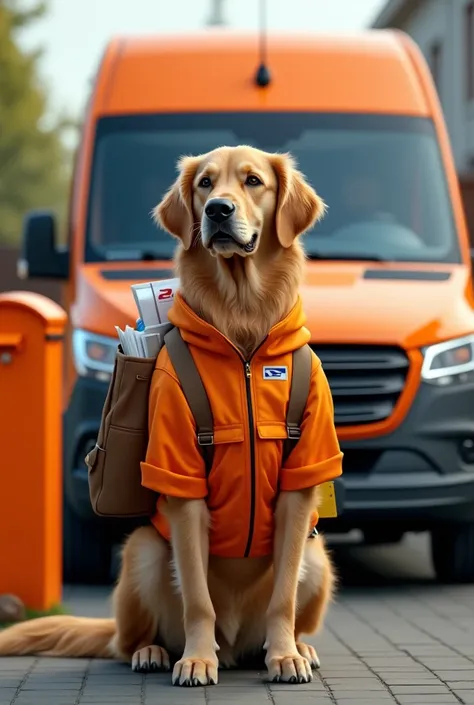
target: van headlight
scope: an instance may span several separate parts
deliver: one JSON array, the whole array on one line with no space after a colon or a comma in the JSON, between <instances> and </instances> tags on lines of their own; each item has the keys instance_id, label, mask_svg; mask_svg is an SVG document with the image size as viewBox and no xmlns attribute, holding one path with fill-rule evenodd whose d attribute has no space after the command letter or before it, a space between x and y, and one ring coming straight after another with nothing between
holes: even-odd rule
<instances>
[{"instance_id":1,"label":"van headlight","mask_svg":"<svg viewBox=\"0 0 474 705\"><path fill-rule=\"evenodd\" d=\"M85 377L92 377L102 381L109 382L112 373L116 354L119 342L117 338L98 335L81 329L76 329L73 333L73 351L75 366L78 374Z\"/></svg>"},{"instance_id":2,"label":"van headlight","mask_svg":"<svg viewBox=\"0 0 474 705\"><path fill-rule=\"evenodd\" d=\"M421 374L424 381L441 386L446 386L457 383L474 382L474 334L426 347L423 351L424 357Z\"/></svg>"}]
</instances>

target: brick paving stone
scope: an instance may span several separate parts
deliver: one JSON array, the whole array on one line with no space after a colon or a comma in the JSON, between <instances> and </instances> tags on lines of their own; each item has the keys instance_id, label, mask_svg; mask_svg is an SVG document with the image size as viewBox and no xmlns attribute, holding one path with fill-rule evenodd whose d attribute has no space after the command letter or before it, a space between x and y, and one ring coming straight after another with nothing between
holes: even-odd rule
<instances>
[{"instance_id":1,"label":"brick paving stone","mask_svg":"<svg viewBox=\"0 0 474 705\"><path fill-rule=\"evenodd\" d=\"M474 662L457 654L453 654L453 655L444 659L427 657L418 657L419 661L428 668L433 671L437 670L470 671L474 668Z\"/></svg>"},{"instance_id":2,"label":"brick paving stone","mask_svg":"<svg viewBox=\"0 0 474 705\"><path fill-rule=\"evenodd\" d=\"M78 699L78 694L71 691L60 691L55 691L46 692L28 691L22 691L18 694L16 702L23 700L36 703L59 702L67 701L71 700L74 701Z\"/></svg>"},{"instance_id":3,"label":"brick paving stone","mask_svg":"<svg viewBox=\"0 0 474 705\"><path fill-rule=\"evenodd\" d=\"M449 688L454 692L462 691L466 691L474 692L474 685L473 681L465 680L467 681L455 681L446 683Z\"/></svg>"},{"instance_id":4,"label":"brick paving stone","mask_svg":"<svg viewBox=\"0 0 474 705\"><path fill-rule=\"evenodd\" d=\"M441 680L445 682L452 681L452 682L461 681L470 681L474 682L474 665L471 672L463 670L462 671L456 670L452 671L444 670L434 670L433 673Z\"/></svg>"},{"instance_id":5,"label":"brick paving stone","mask_svg":"<svg viewBox=\"0 0 474 705\"><path fill-rule=\"evenodd\" d=\"M390 687L390 688L394 695L400 694L401 695L407 695L440 694L449 694L449 689L441 683L433 684L416 685L412 684L408 685L395 685Z\"/></svg>"},{"instance_id":6,"label":"brick paving stone","mask_svg":"<svg viewBox=\"0 0 474 705\"><path fill-rule=\"evenodd\" d=\"M271 694L271 698L276 704L287 705L290 703L294 703L296 705L304 705L316 702L327 703L331 702L331 696L327 693L313 693L296 690L294 688L290 691L279 691Z\"/></svg>"},{"instance_id":7,"label":"brick paving stone","mask_svg":"<svg viewBox=\"0 0 474 705\"><path fill-rule=\"evenodd\" d=\"M429 694L431 695L422 694L412 695L405 695L397 696L397 702L401 705L450 705L459 704L459 700L453 695L447 695Z\"/></svg>"},{"instance_id":8,"label":"brick paving stone","mask_svg":"<svg viewBox=\"0 0 474 705\"><path fill-rule=\"evenodd\" d=\"M337 698L337 705L388 705L398 703L392 696L388 694L387 696L382 698L379 696L377 700L372 702L371 700L364 697L364 699L356 698Z\"/></svg>"},{"instance_id":9,"label":"brick paving stone","mask_svg":"<svg viewBox=\"0 0 474 705\"><path fill-rule=\"evenodd\" d=\"M342 691L351 690L358 691L385 690L384 684L376 678L368 679L329 679L325 678L325 681L332 691Z\"/></svg>"},{"instance_id":10,"label":"brick paving stone","mask_svg":"<svg viewBox=\"0 0 474 705\"><path fill-rule=\"evenodd\" d=\"M288 693L290 688L292 692L298 693L305 692L310 692L327 693L328 691L327 687L324 683L316 681L312 683L304 684L292 685L284 683L282 684L268 684L268 688L271 693L275 693L282 692Z\"/></svg>"},{"instance_id":11,"label":"brick paving stone","mask_svg":"<svg viewBox=\"0 0 474 705\"><path fill-rule=\"evenodd\" d=\"M84 691L84 692L79 699L82 704L90 700L100 699L103 703L113 703L119 700L125 702L136 700L141 698L141 688L133 692L129 691L124 692L117 688L115 691L102 692L95 690Z\"/></svg>"},{"instance_id":12,"label":"brick paving stone","mask_svg":"<svg viewBox=\"0 0 474 705\"><path fill-rule=\"evenodd\" d=\"M384 683L393 689L399 686L415 686L438 685L441 681L432 674L427 673L427 674L420 677L420 676L410 673L404 677L400 675L393 677L392 675L384 676L383 679Z\"/></svg>"},{"instance_id":13,"label":"brick paving stone","mask_svg":"<svg viewBox=\"0 0 474 705\"><path fill-rule=\"evenodd\" d=\"M370 691L366 693L356 693L354 694L346 693L335 698L335 702L339 705L343 704L352 705L355 703L365 703L368 705L386 705L390 703L395 703L396 699L389 692L383 693L374 693L374 691Z\"/></svg>"}]
</instances>

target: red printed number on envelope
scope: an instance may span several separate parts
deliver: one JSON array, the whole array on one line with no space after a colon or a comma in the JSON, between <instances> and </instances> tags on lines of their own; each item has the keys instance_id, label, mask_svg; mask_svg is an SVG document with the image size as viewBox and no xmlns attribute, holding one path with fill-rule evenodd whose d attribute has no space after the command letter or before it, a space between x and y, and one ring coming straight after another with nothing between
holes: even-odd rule
<instances>
[{"instance_id":1,"label":"red printed number on envelope","mask_svg":"<svg viewBox=\"0 0 474 705\"><path fill-rule=\"evenodd\" d=\"M173 290L170 288L165 288L167 289L163 289L159 290L158 296L158 300L167 300L173 297Z\"/></svg>"}]
</instances>

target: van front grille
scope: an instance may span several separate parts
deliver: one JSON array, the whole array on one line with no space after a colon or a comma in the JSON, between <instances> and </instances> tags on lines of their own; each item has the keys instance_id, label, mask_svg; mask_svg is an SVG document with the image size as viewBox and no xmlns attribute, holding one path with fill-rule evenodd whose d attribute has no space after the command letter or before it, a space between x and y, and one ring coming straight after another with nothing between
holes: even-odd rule
<instances>
[{"instance_id":1,"label":"van front grille","mask_svg":"<svg viewBox=\"0 0 474 705\"><path fill-rule=\"evenodd\" d=\"M409 361L405 353L399 347L343 345L312 345L313 349L320 359L329 382L334 402L336 426L369 424L382 421L390 417L404 387L409 367Z\"/></svg>"}]
</instances>

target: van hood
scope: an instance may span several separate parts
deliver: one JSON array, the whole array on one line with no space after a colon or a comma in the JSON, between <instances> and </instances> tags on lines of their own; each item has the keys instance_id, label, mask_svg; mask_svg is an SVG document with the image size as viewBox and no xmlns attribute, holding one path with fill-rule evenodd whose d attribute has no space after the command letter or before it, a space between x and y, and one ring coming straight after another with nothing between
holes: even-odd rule
<instances>
[{"instance_id":1,"label":"van hood","mask_svg":"<svg viewBox=\"0 0 474 705\"><path fill-rule=\"evenodd\" d=\"M474 295L472 290L469 269L466 265L370 264L347 262L309 262L304 285L301 290L303 304L312 341L318 343L382 344L401 346L405 349L417 348L474 331ZM83 265L78 276L76 301L71 308L72 327L85 329L99 334L115 337L115 326L135 325L138 314L130 286L134 283L169 278L174 274L169 268L157 267L155 263L149 267L107 263Z\"/></svg>"}]
</instances>

